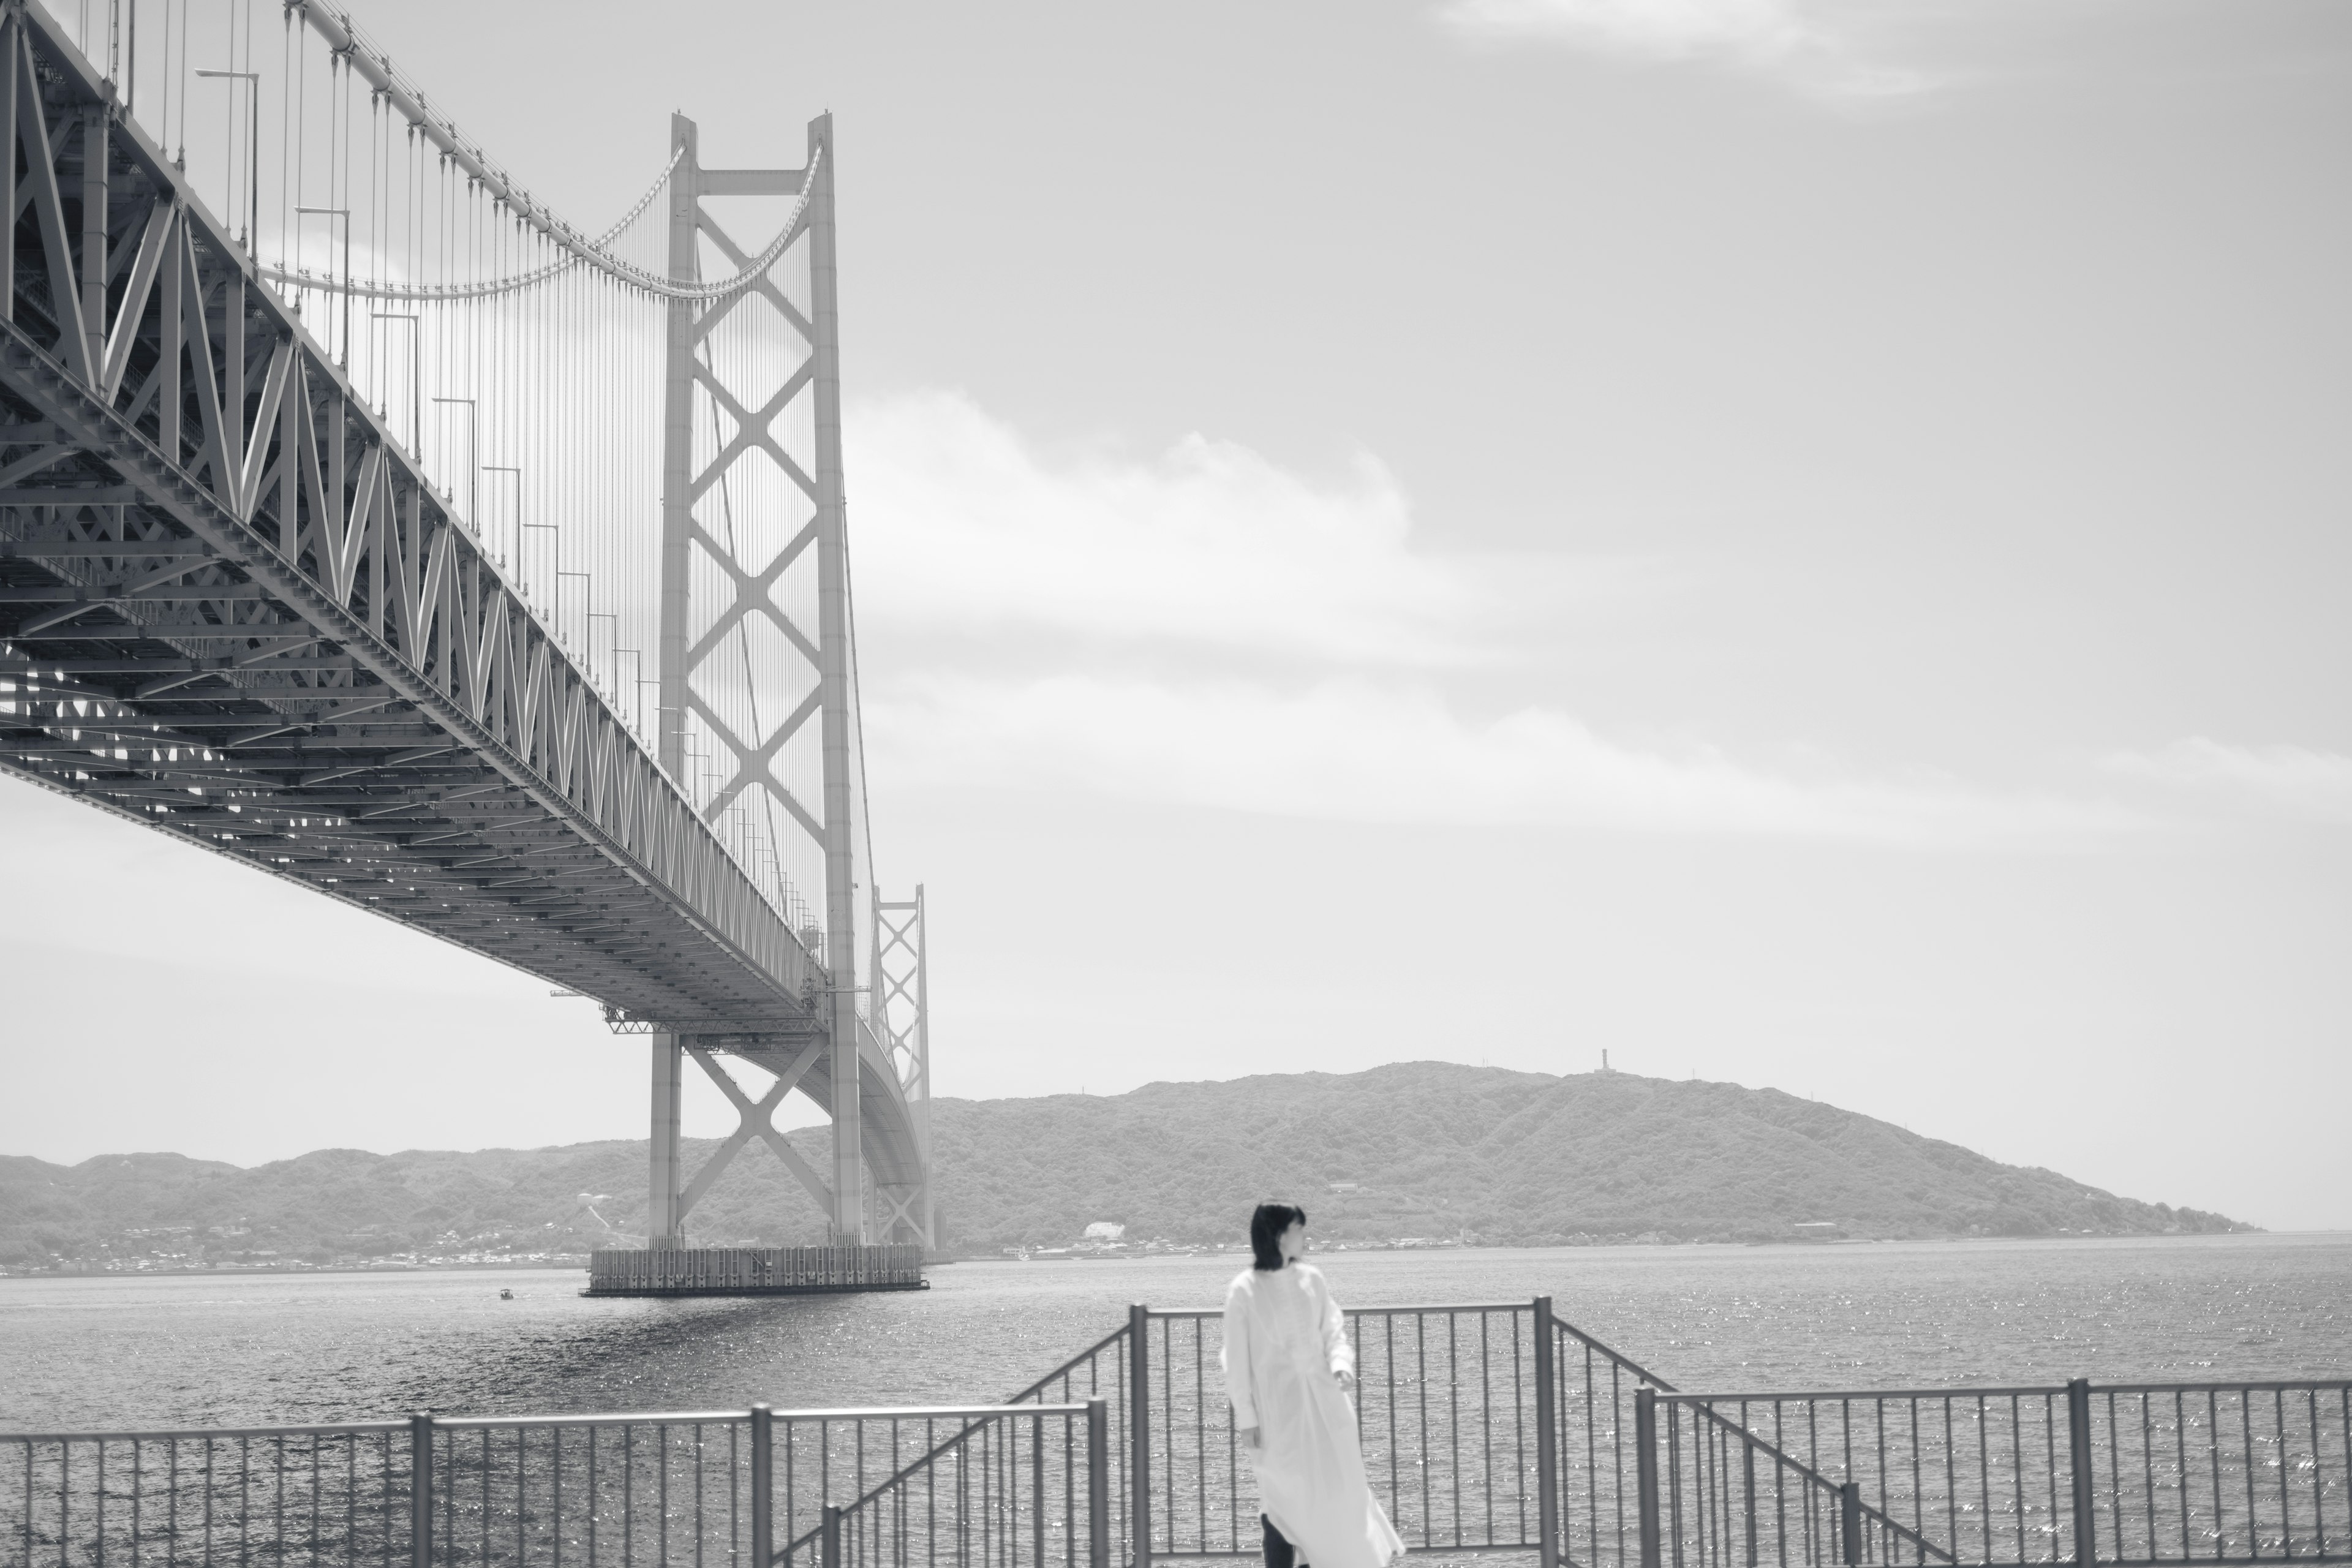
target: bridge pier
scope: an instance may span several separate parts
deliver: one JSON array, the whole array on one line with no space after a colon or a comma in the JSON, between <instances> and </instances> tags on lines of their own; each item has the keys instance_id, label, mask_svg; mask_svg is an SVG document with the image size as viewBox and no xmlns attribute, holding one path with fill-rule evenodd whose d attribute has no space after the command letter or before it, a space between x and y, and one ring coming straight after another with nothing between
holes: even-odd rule
<instances>
[{"instance_id":1,"label":"bridge pier","mask_svg":"<svg viewBox=\"0 0 2352 1568\"><path fill-rule=\"evenodd\" d=\"M683 1247L679 1152L684 1047L678 1035L664 1033L652 1036L651 1055L652 1077L647 1246L657 1250Z\"/></svg>"}]
</instances>

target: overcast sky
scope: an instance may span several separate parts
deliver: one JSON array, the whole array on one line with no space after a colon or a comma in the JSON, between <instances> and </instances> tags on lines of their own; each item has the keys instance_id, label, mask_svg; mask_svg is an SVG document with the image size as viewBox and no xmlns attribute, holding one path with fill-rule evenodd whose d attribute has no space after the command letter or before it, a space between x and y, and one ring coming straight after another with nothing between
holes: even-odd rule
<instances>
[{"instance_id":1,"label":"overcast sky","mask_svg":"<svg viewBox=\"0 0 2352 1568\"><path fill-rule=\"evenodd\" d=\"M699 119L707 163L798 163L810 114L837 114L849 470L877 866L888 893L928 884L940 1091L997 1097L1438 1058L1567 1073L1596 1066L1780 1087L2126 1193L2283 1226L2352 1226L2352 11L2329 0L2016 0L1837 5L1797 0L1454 0L1450 3L599 6L362 2L359 16L467 131L592 233L635 198L664 162L673 106ZM643 1135L646 1051L528 978L8 781L3 1151L64 1160L140 1147L255 1163L323 1145L471 1147ZM715 1091L695 1101L695 1131L730 1126Z\"/></svg>"}]
</instances>

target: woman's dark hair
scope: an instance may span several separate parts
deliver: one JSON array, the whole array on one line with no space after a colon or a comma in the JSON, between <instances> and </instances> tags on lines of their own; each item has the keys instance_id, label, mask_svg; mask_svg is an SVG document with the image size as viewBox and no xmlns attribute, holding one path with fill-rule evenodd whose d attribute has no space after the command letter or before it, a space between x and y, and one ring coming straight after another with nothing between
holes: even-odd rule
<instances>
[{"instance_id":1,"label":"woman's dark hair","mask_svg":"<svg viewBox=\"0 0 2352 1568\"><path fill-rule=\"evenodd\" d=\"M1279 1271L1285 1265L1278 1240L1293 1223L1306 1223L1307 1214L1303 1207L1293 1204L1276 1202L1259 1205L1252 1216L1250 1230L1255 1268L1261 1271Z\"/></svg>"}]
</instances>

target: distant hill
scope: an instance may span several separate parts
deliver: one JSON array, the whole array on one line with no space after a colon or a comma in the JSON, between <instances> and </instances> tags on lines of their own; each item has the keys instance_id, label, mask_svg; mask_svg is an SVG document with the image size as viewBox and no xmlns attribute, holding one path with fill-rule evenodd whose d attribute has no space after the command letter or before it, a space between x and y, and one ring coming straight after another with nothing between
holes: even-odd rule
<instances>
[{"instance_id":1,"label":"distant hill","mask_svg":"<svg viewBox=\"0 0 2352 1568\"><path fill-rule=\"evenodd\" d=\"M2215 1214L2119 1197L2042 1169L2011 1166L1874 1119L1773 1090L1607 1072L1563 1077L1414 1062L1349 1075L1270 1075L1217 1083L1158 1083L1121 1096L935 1101L932 1119L947 1247L971 1254L1015 1245L1067 1245L1092 1221L1124 1223L1130 1237L1232 1242L1260 1198L1287 1194L1307 1205L1323 1240L1473 1239L1491 1245L1994 1235L2196 1233L2254 1228ZM70 1167L0 1157L0 1268L344 1261L398 1256L441 1261L562 1255L643 1239L646 1144L614 1141L529 1151L372 1153L333 1149L249 1169L169 1154L104 1155ZM823 1215L773 1157L754 1146L711 1188L689 1221L698 1242L819 1240ZM822 1168L827 1135L820 1128L793 1133L793 1143ZM689 1167L714 1144L689 1140Z\"/></svg>"}]
</instances>

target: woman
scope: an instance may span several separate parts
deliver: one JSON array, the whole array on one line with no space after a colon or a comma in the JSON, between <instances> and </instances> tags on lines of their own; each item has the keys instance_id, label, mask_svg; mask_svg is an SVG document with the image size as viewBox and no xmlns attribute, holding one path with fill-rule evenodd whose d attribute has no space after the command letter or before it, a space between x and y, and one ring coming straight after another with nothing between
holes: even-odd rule
<instances>
[{"instance_id":1,"label":"woman","mask_svg":"<svg viewBox=\"0 0 2352 1568\"><path fill-rule=\"evenodd\" d=\"M1340 1312L1320 1271L1305 1262L1306 1211L1291 1204L1260 1205L1250 1222L1254 1265L1231 1282L1225 1304L1223 1364L1235 1426L1251 1457L1259 1487L1267 1568L1292 1568L1291 1556L1314 1568L1386 1568L1404 1552L1403 1543L1368 1489L1350 1399L1356 1364Z\"/></svg>"}]
</instances>

